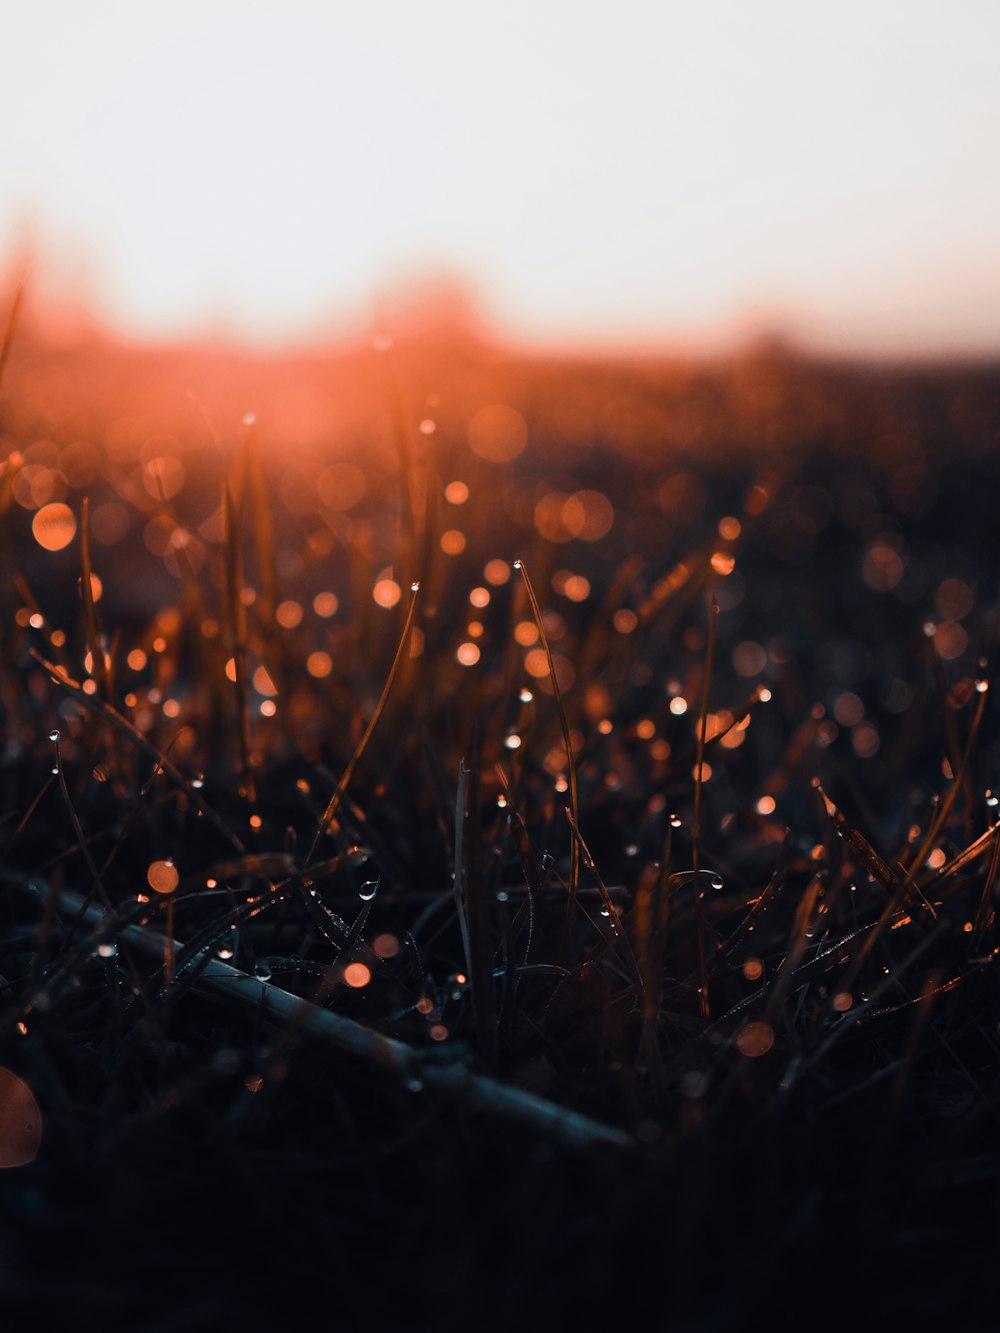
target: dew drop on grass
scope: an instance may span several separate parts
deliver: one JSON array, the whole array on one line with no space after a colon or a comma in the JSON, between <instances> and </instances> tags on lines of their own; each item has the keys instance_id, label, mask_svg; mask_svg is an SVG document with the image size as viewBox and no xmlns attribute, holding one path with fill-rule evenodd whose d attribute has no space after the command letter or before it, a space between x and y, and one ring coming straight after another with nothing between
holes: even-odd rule
<instances>
[{"instance_id":1,"label":"dew drop on grass","mask_svg":"<svg viewBox=\"0 0 1000 1333\"><path fill-rule=\"evenodd\" d=\"M379 880L372 880L364 883L359 890L359 897L364 901L370 901L375 898L379 887Z\"/></svg>"},{"instance_id":2,"label":"dew drop on grass","mask_svg":"<svg viewBox=\"0 0 1000 1333\"><path fill-rule=\"evenodd\" d=\"M980 693L986 693L989 689L989 681L984 678L976 679L975 686L976 691Z\"/></svg>"},{"instance_id":3,"label":"dew drop on grass","mask_svg":"<svg viewBox=\"0 0 1000 1333\"><path fill-rule=\"evenodd\" d=\"M625 855L629 857L634 857L639 854L640 848L638 844L633 843L627 845L625 849Z\"/></svg>"},{"instance_id":4,"label":"dew drop on grass","mask_svg":"<svg viewBox=\"0 0 1000 1333\"><path fill-rule=\"evenodd\" d=\"M509 894L504 890L499 890L496 894L496 899L498 902L505 903L509 900Z\"/></svg>"},{"instance_id":5,"label":"dew drop on grass","mask_svg":"<svg viewBox=\"0 0 1000 1333\"><path fill-rule=\"evenodd\" d=\"M111 959L117 956L118 951L117 946L114 942L104 942L99 945L97 951L99 956L104 959Z\"/></svg>"},{"instance_id":6,"label":"dew drop on grass","mask_svg":"<svg viewBox=\"0 0 1000 1333\"><path fill-rule=\"evenodd\" d=\"M600 915L605 918L610 918L611 914L611 910L606 903L602 903L600 910Z\"/></svg>"},{"instance_id":7,"label":"dew drop on grass","mask_svg":"<svg viewBox=\"0 0 1000 1333\"><path fill-rule=\"evenodd\" d=\"M61 738L61 732L57 729L53 728L49 733L49 740L54 743L58 743Z\"/></svg>"},{"instance_id":8,"label":"dew drop on grass","mask_svg":"<svg viewBox=\"0 0 1000 1333\"><path fill-rule=\"evenodd\" d=\"M200 775L191 780L191 787L194 789L199 790L204 787L204 777Z\"/></svg>"},{"instance_id":9,"label":"dew drop on grass","mask_svg":"<svg viewBox=\"0 0 1000 1333\"><path fill-rule=\"evenodd\" d=\"M1000 804L1000 797L994 794L991 790L987 790L985 799L987 807L994 809Z\"/></svg>"},{"instance_id":10,"label":"dew drop on grass","mask_svg":"<svg viewBox=\"0 0 1000 1333\"><path fill-rule=\"evenodd\" d=\"M675 829L682 827L682 820L677 814L671 814L669 822L671 827Z\"/></svg>"},{"instance_id":11,"label":"dew drop on grass","mask_svg":"<svg viewBox=\"0 0 1000 1333\"><path fill-rule=\"evenodd\" d=\"M710 886L713 890L718 891L724 887L724 881L721 875L715 873L710 880Z\"/></svg>"},{"instance_id":12,"label":"dew drop on grass","mask_svg":"<svg viewBox=\"0 0 1000 1333\"><path fill-rule=\"evenodd\" d=\"M271 981L272 971L268 962L264 959L258 959L254 965L254 974L257 979L263 982Z\"/></svg>"}]
</instances>

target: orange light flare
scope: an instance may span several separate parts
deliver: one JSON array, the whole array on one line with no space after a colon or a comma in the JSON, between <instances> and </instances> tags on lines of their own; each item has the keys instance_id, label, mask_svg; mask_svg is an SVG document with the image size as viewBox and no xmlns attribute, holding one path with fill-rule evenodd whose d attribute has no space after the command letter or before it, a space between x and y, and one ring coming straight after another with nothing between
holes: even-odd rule
<instances>
[{"instance_id":1,"label":"orange light flare","mask_svg":"<svg viewBox=\"0 0 1000 1333\"><path fill-rule=\"evenodd\" d=\"M28 1165L36 1158L42 1141L43 1121L41 1110L32 1090L25 1080L6 1067L0 1067L0 1168L10 1169ZM26 1033L26 1025L18 1024L19 1029Z\"/></svg>"}]
</instances>

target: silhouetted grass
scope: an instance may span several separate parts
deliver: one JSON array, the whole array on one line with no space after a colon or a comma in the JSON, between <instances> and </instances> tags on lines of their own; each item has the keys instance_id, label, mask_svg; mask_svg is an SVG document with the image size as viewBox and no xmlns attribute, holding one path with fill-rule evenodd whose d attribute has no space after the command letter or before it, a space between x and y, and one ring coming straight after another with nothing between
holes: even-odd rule
<instances>
[{"instance_id":1,"label":"silhouetted grass","mask_svg":"<svg viewBox=\"0 0 1000 1333\"><path fill-rule=\"evenodd\" d=\"M272 435L266 395L221 424L207 451L201 414L155 431L156 363L141 381L146 422L128 453L121 401L89 398L92 456L80 448L80 406L69 397L41 435L46 356L6 341L0 511L9 572L2 595L1 1058L38 1099L44 1134L36 1160L6 1173L0 1296L13 1317L47 1328L73 1311L129 1328L297 1327L310 1304L327 1325L473 1327L643 1319L645 1327L722 1329L817 1322L821 1298L854 1325L923 1320L930 1311L973 1323L996 1236L997 995L998 755L987 664L998 634L995 373L988 368L867 371L766 358L704 369L478 364L440 367L403 347L384 447L316 453L311 498L293 444ZM473 454L460 427L467 406L512 401L532 428L526 455L502 466ZM77 531L55 551L31 535L39 511L67 502ZM605 433L574 449L559 420ZM655 438L669 418L693 438ZM369 367L375 415L385 377Z\"/></svg>"}]
</instances>

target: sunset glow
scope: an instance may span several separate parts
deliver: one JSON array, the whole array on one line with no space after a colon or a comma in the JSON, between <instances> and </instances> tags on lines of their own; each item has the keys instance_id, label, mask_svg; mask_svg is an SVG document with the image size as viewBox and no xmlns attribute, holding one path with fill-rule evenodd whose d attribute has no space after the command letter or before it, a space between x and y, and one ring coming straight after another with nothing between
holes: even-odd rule
<instances>
[{"instance_id":1,"label":"sunset glow","mask_svg":"<svg viewBox=\"0 0 1000 1333\"><path fill-rule=\"evenodd\" d=\"M7 13L0 150L0 257L33 250L36 290L53 300L81 304L120 330L145 337L225 332L264 342L370 329L406 314L401 292L435 274L469 285L488 325L509 336L566 343L629 345L778 328L822 345L873 349L996 350L1000 343L1000 195L991 163L1000 126L1000 8L967 0L952 6L850 0L834 9L767 0L755 6L634 3L620 9L515 0L500 12L454 2L320 6L300 0L281 7L228 0L135 5L40 0ZM516 432L503 422L485 446L515 450Z\"/></svg>"}]
</instances>

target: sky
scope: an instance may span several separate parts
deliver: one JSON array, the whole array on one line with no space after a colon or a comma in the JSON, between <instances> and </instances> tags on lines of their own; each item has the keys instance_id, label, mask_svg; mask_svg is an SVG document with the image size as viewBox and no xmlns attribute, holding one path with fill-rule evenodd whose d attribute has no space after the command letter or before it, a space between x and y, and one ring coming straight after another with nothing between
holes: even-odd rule
<instances>
[{"instance_id":1,"label":"sky","mask_svg":"<svg viewBox=\"0 0 1000 1333\"><path fill-rule=\"evenodd\" d=\"M43 297L82 302L117 331L144 339L224 332L266 344L371 326L426 274L467 283L488 324L505 337L557 345L640 347L773 330L831 350L1000 354L1000 5L994 0L838 0L696 0L532 0L282 0L128 0L0 0L0 259L32 251L35 290Z\"/></svg>"}]
</instances>

